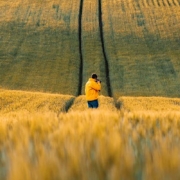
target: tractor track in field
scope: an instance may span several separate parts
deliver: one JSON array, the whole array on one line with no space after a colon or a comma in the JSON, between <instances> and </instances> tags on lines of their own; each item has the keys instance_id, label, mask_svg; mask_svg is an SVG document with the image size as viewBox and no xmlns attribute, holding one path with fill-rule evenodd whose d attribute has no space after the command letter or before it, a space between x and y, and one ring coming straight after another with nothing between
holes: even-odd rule
<instances>
[{"instance_id":1,"label":"tractor track in field","mask_svg":"<svg viewBox=\"0 0 180 180\"><path fill-rule=\"evenodd\" d=\"M83 68L84 64L83 51L83 41L82 37L83 31L83 11L85 0L80 0L79 10L78 21L78 30L79 48L80 63L79 74L79 80L77 97L81 95L82 95L83 79ZM104 38L103 24L102 13L102 1L100 0L98 2L98 16L99 24L100 38L102 49L103 56L104 58L105 68L106 80L108 96L112 97L112 93L111 88L109 74L109 65L105 49ZM71 100L70 100L65 106L63 110L64 112L68 112L74 104L75 98ZM60 112L59 112L57 116L59 116Z\"/></svg>"},{"instance_id":2,"label":"tractor track in field","mask_svg":"<svg viewBox=\"0 0 180 180\"><path fill-rule=\"evenodd\" d=\"M79 76L79 80L78 91L78 95L81 95L82 93L83 76L83 54L82 50L83 52L82 45L82 20L83 10L84 0L80 0L79 16L78 22L79 26L78 24L79 28L78 30L79 32L79 49L80 61Z\"/></svg>"},{"instance_id":3,"label":"tractor track in field","mask_svg":"<svg viewBox=\"0 0 180 180\"><path fill-rule=\"evenodd\" d=\"M111 84L110 85L109 69L109 65L106 53L104 39L103 23L102 12L102 1L100 0L98 2L98 16L99 24L100 38L102 50L103 58L104 58L105 68L106 79L107 89L108 96L112 97ZM82 35L83 27L82 29L83 24L83 20L82 22L83 16L83 8L85 1L86 0L80 0L79 14L78 25L79 23L78 27L79 45L80 64L79 73L79 80L78 91L78 95L80 95L82 94L83 80L83 67L84 63L83 54L82 39Z\"/></svg>"},{"instance_id":4,"label":"tractor track in field","mask_svg":"<svg viewBox=\"0 0 180 180\"><path fill-rule=\"evenodd\" d=\"M102 0L100 0L98 1L99 5L98 3L99 9L99 24L100 34L102 49L103 54L104 58L106 75L106 81L108 94L111 98L112 97L112 93L110 80L109 73L109 63L107 57L105 48L104 35L103 25L102 10Z\"/></svg>"}]
</instances>

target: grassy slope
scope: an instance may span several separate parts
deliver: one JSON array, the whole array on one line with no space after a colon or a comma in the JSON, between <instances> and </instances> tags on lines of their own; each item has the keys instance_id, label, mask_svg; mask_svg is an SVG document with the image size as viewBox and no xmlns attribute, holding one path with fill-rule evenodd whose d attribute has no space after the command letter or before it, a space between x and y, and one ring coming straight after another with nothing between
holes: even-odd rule
<instances>
[{"instance_id":1,"label":"grassy slope","mask_svg":"<svg viewBox=\"0 0 180 180\"><path fill-rule=\"evenodd\" d=\"M108 95L106 81L106 77L104 59L102 51L101 41L100 37L99 22L98 16L99 12L98 7L98 1L84 1L83 15L82 22L82 37L83 67L83 88L82 86L83 91L81 92L84 92L84 86L86 82L92 73L92 72L96 72L101 80L102 82L103 89L102 90L102 94L104 95Z\"/></svg>"},{"instance_id":2,"label":"grassy slope","mask_svg":"<svg viewBox=\"0 0 180 180\"><path fill-rule=\"evenodd\" d=\"M99 74L103 84L102 95L108 95L107 88L105 66L100 35L98 2L84 1L82 17L82 44L83 66L82 72L80 72L80 66L79 41L79 26L78 22L80 1L76 0L65 1L67 0L40 1L20 0L16 1L10 0L0 0L1 11L0 14L0 36L1 40L0 53L0 86L12 89L16 89L51 92L77 95L80 89L84 94L84 85L90 74L95 71ZM140 96L159 96L180 97L179 93L180 83L180 64L179 58L180 54L179 32L180 28L179 23L180 20L179 1L148 1L102 0L102 7L103 29L106 54L109 63L111 90L116 98L123 95ZM82 79L82 85L79 79L80 76Z\"/></svg>"},{"instance_id":3,"label":"grassy slope","mask_svg":"<svg viewBox=\"0 0 180 180\"><path fill-rule=\"evenodd\" d=\"M71 94L76 95L78 90L79 81L78 77L79 71L79 67L78 36L77 29L78 23L77 21L79 4L77 0L67 1L63 0L59 1L43 1L43 4L38 1L30 2L32 1L18 1L15 6L14 1L7 1L6 6L4 4L0 22L1 23L0 30L1 37L0 60L0 84L4 87L15 89L36 90L50 92L59 92L63 94Z\"/></svg>"},{"instance_id":4,"label":"grassy slope","mask_svg":"<svg viewBox=\"0 0 180 180\"><path fill-rule=\"evenodd\" d=\"M148 6L147 1L127 1L123 0L119 1L108 1L103 0L103 10L105 41L106 49L109 61L110 68L110 75L113 93L117 97L121 95L146 96L159 95L173 97L179 96L180 80L179 82L180 74L180 63L179 58L180 54L179 33L180 28L179 24L180 20L180 7L178 3L172 6L165 6L163 5L157 6L157 2L153 0ZM156 2L155 5L151 3Z\"/></svg>"}]
</instances>

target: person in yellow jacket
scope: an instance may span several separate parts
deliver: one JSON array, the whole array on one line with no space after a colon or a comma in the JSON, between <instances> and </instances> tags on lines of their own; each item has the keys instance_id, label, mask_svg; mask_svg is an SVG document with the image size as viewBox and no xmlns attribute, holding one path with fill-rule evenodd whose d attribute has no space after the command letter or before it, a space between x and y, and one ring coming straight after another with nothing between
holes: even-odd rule
<instances>
[{"instance_id":1,"label":"person in yellow jacket","mask_svg":"<svg viewBox=\"0 0 180 180\"><path fill-rule=\"evenodd\" d=\"M85 90L86 98L88 105L89 108L98 108L99 105L98 100L99 93L101 89L101 81L99 80L98 79L96 74L92 74L91 78L89 78L89 79L85 86Z\"/></svg>"}]
</instances>

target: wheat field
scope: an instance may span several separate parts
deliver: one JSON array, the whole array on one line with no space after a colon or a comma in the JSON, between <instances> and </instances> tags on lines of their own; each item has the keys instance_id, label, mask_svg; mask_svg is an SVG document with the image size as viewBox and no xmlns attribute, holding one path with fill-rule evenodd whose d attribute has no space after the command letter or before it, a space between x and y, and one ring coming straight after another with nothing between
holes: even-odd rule
<instances>
[{"instance_id":1,"label":"wheat field","mask_svg":"<svg viewBox=\"0 0 180 180\"><path fill-rule=\"evenodd\" d=\"M178 180L180 177L179 168L180 164L179 147L180 135L179 131L180 125L180 99L176 98L150 97L120 97L116 103L113 98L100 96L100 107L96 110L89 110L86 104L85 97L81 96L77 97L64 95L35 92L16 91L1 89L0 92L0 179L3 180L58 180L73 180L77 179L90 180L102 180L106 179L111 180L137 180L141 179L146 180L154 179L156 180L169 179Z\"/></svg>"},{"instance_id":2,"label":"wheat field","mask_svg":"<svg viewBox=\"0 0 180 180\"><path fill-rule=\"evenodd\" d=\"M0 53L0 86L6 89L10 89L54 93L67 94L77 96L84 94L84 85L92 73L96 72L102 81L102 95L112 97L118 99L119 96L151 96L180 97L179 93L180 83L180 65L179 61L180 53L179 33L180 29L180 4L179 0L104 0L98 0L94 1L86 0L46 0L42 1L38 0L0 0L0 38L1 42Z\"/></svg>"},{"instance_id":3,"label":"wheat field","mask_svg":"<svg viewBox=\"0 0 180 180\"><path fill-rule=\"evenodd\" d=\"M125 96L156 96L179 97L179 81L178 83L179 75L178 76L179 69L179 54L180 50L179 43L179 34L180 10L179 1L153 0L141 0L137 1L129 0L104 1L102 3L104 26L104 36L106 48L106 52L109 62L109 68L110 78L113 95L114 97ZM169 1L171 5L167 5Z\"/></svg>"},{"instance_id":4,"label":"wheat field","mask_svg":"<svg viewBox=\"0 0 180 180\"><path fill-rule=\"evenodd\" d=\"M178 180L180 177L179 168L180 164L179 153L179 146L180 136L179 132L180 118L179 111L163 112L151 112L143 111L139 112L113 111L100 109L92 111L72 111L66 114L62 113L58 115L49 111L32 113L25 111L21 111L12 113L0 114L0 168L1 166L0 175L1 179L14 180L30 180L34 179L43 180L55 180L59 179L66 180L82 179L87 180L91 179L96 180L102 180L106 179L115 180L123 179L126 180L153 179L157 180L168 179Z\"/></svg>"},{"instance_id":5,"label":"wheat field","mask_svg":"<svg viewBox=\"0 0 180 180\"><path fill-rule=\"evenodd\" d=\"M179 92L180 86L180 33L180 0L62 0L0 0L0 147L0 180L147 180L180 180L180 174L180 130L180 96ZM99 108L95 110L88 110L84 93L84 85L93 71L97 73L102 81L102 89L99 99Z\"/></svg>"}]
</instances>

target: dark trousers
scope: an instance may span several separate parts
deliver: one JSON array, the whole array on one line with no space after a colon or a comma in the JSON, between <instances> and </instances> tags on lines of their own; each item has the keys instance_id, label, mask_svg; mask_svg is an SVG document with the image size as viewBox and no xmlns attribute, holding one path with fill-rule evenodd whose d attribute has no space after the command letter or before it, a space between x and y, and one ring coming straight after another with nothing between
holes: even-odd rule
<instances>
[{"instance_id":1,"label":"dark trousers","mask_svg":"<svg viewBox=\"0 0 180 180\"><path fill-rule=\"evenodd\" d=\"M88 108L98 108L99 105L98 100L94 100L92 101L87 101L88 105Z\"/></svg>"}]
</instances>

